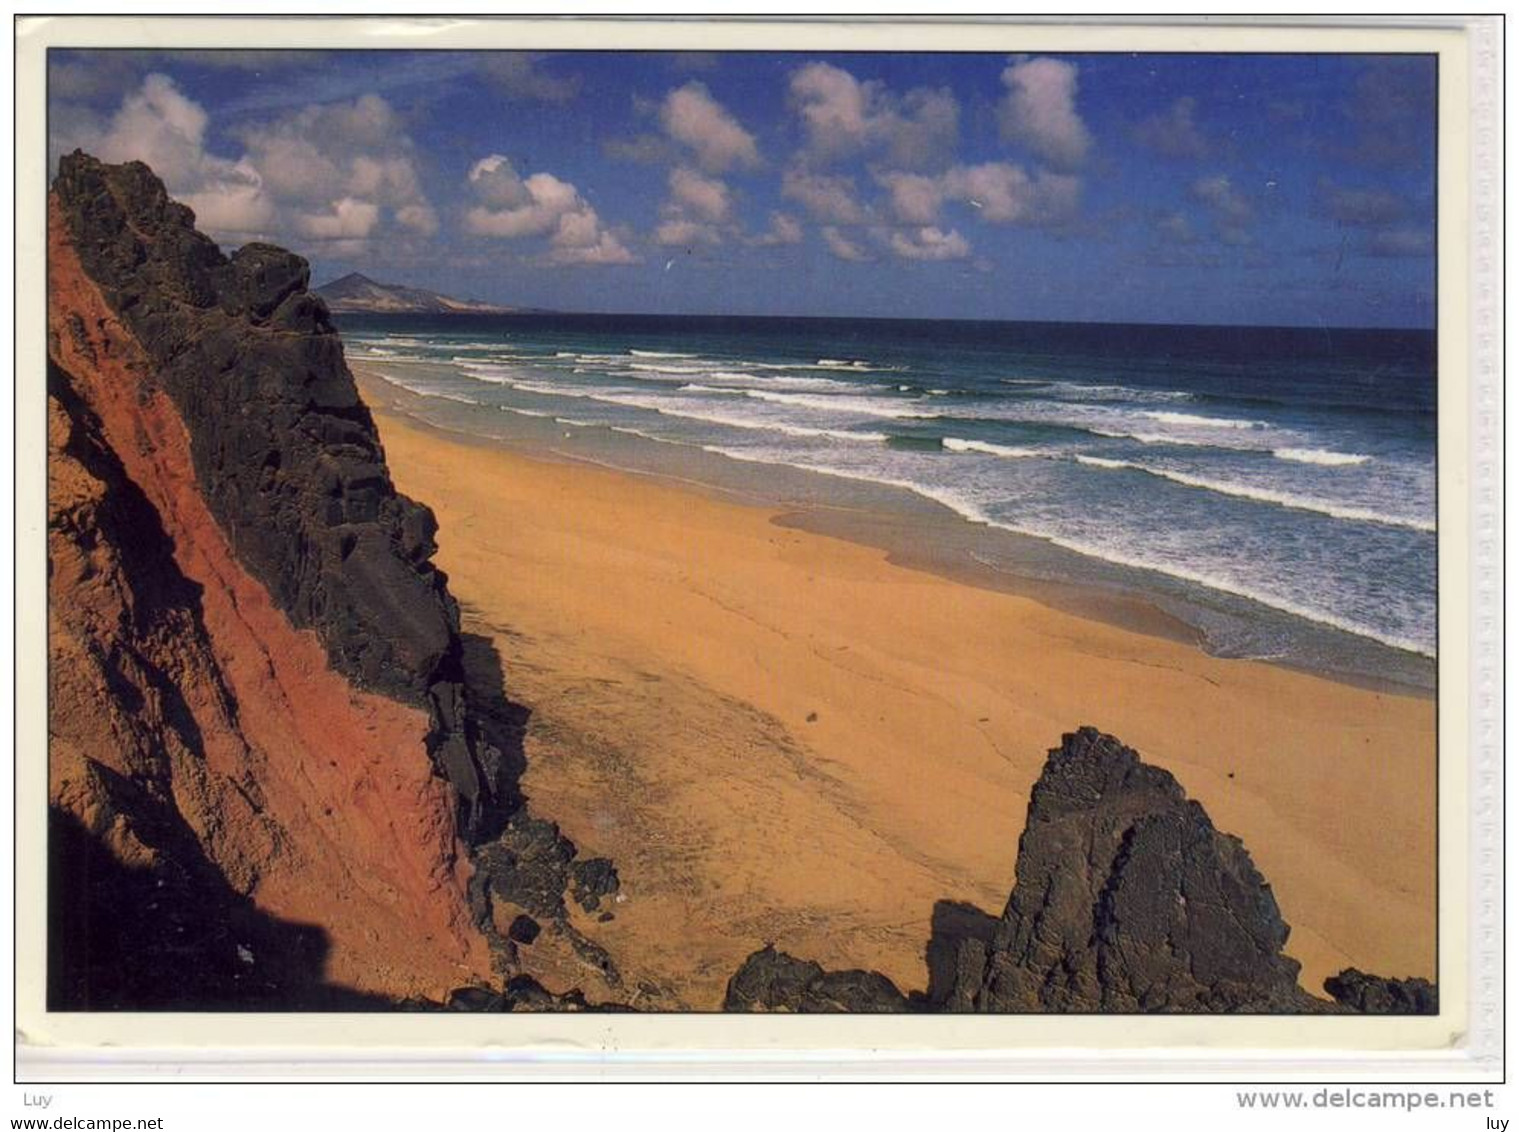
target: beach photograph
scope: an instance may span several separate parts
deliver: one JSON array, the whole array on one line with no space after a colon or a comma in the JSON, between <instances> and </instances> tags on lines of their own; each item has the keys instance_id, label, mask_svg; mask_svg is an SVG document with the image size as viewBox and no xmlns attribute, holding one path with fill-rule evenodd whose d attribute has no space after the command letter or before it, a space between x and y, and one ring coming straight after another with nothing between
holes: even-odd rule
<instances>
[{"instance_id":1,"label":"beach photograph","mask_svg":"<svg viewBox=\"0 0 1519 1132\"><path fill-rule=\"evenodd\" d=\"M1437 55L1338 51L917 50L892 50L50 48L47 53L47 848L46 976L51 1012L1147 1015L1439 1015L1437 450Z\"/></svg>"}]
</instances>

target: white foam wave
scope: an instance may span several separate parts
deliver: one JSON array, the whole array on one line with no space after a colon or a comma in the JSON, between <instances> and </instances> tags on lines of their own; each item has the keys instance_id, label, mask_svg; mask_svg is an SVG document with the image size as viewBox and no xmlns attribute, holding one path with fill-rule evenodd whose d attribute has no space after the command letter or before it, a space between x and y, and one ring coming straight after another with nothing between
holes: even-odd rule
<instances>
[{"instance_id":1,"label":"white foam wave","mask_svg":"<svg viewBox=\"0 0 1519 1132\"><path fill-rule=\"evenodd\" d=\"M1045 394L1067 400L1078 401L1159 403L1176 402L1187 402L1195 399L1192 394L1180 391L1149 389L1113 384L1090 384L1078 382L1054 381L1046 383Z\"/></svg>"},{"instance_id":2,"label":"white foam wave","mask_svg":"<svg viewBox=\"0 0 1519 1132\"><path fill-rule=\"evenodd\" d=\"M652 351L633 349L629 349L628 354L635 357L648 358L666 358L670 359L693 358L700 356L687 353Z\"/></svg>"},{"instance_id":3,"label":"white foam wave","mask_svg":"<svg viewBox=\"0 0 1519 1132\"><path fill-rule=\"evenodd\" d=\"M782 389L803 392L834 393L858 393L863 390L880 389L884 387L843 382L831 379L779 376L762 377L749 374L716 371L701 375L705 381L723 382L723 385L708 385L701 382L687 382L680 385L679 390L731 395L740 395L752 390Z\"/></svg>"},{"instance_id":4,"label":"white foam wave","mask_svg":"<svg viewBox=\"0 0 1519 1132\"><path fill-rule=\"evenodd\" d=\"M399 380L392 375L379 373L380 377L388 383L422 398L443 400L479 406L481 402L465 395Z\"/></svg>"},{"instance_id":5,"label":"white foam wave","mask_svg":"<svg viewBox=\"0 0 1519 1132\"><path fill-rule=\"evenodd\" d=\"M706 366L683 366L667 364L648 364L636 363L628 363L626 368L641 373L648 373L682 375L703 375L711 372L710 367Z\"/></svg>"},{"instance_id":6,"label":"white foam wave","mask_svg":"<svg viewBox=\"0 0 1519 1132\"><path fill-rule=\"evenodd\" d=\"M1246 599L1304 619L1377 641L1398 649L1433 658L1436 652L1420 641L1380 631L1374 627L1267 591L1223 573L1159 561L1119 551L1033 524L1018 525L992 518L976 501L950 489L833 466L797 465L820 474L903 489L943 505L969 522L1038 538L1095 559L1131 568L1149 571ZM742 460L770 463L786 462L763 456L709 446L705 449Z\"/></svg>"},{"instance_id":7,"label":"white foam wave","mask_svg":"<svg viewBox=\"0 0 1519 1132\"><path fill-rule=\"evenodd\" d=\"M808 426L767 418L746 417L714 411L704 405L694 405L671 398L648 396L632 389L569 389L527 380L506 380L501 383L522 392L546 396L571 397L644 410L669 417L699 421L752 431L770 431L798 437L826 438L865 443L882 443L888 439L887 434Z\"/></svg>"},{"instance_id":8,"label":"white foam wave","mask_svg":"<svg viewBox=\"0 0 1519 1132\"><path fill-rule=\"evenodd\" d=\"M1271 593L1221 574L1168 563L1163 564L1096 545L1084 540L1033 530L1023 532L1043 538L1052 543L1085 555L1127 567L1147 570L1187 581L1218 591L1247 599L1280 611L1355 635L1375 640L1394 648L1432 658L1436 655L1433 649L1419 641L1384 632L1360 622Z\"/></svg>"},{"instance_id":9,"label":"white foam wave","mask_svg":"<svg viewBox=\"0 0 1519 1132\"><path fill-rule=\"evenodd\" d=\"M1278 490L1201 477L1133 462L1081 455L1076 455L1074 460L1084 465L1113 470L1132 470L1187 486L1220 494L1294 509L1314 512L1345 520L1383 524L1432 533L1437 529L1435 523L1415 517L1388 514L1366 508L1350 506Z\"/></svg>"},{"instance_id":10,"label":"white foam wave","mask_svg":"<svg viewBox=\"0 0 1519 1132\"><path fill-rule=\"evenodd\" d=\"M942 444L945 449L958 452L973 452L1007 458L1033 458L1048 455L1046 451L1030 448L1001 445L989 442L951 437L943 437Z\"/></svg>"},{"instance_id":11,"label":"white foam wave","mask_svg":"<svg viewBox=\"0 0 1519 1132\"><path fill-rule=\"evenodd\" d=\"M1098 427L1088 427L1084 430L1099 436L1120 439L1130 439L1151 445L1174 445L1190 447L1208 447L1236 451L1259 451L1259 445L1232 445L1218 439L1203 440L1156 433L1135 432L1116 429L1106 429Z\"/></svg>"},{"instance_id":12,"label":"white foam wave","mask_svg":"<svg viewBox=\"0 0 1519 1132\"><path fill-rule=\"evenodd\" d=\"M1144 416L1169 424L1187 427L1213 428L1243 430L1258 429L1269 427L1263 422L1233 418L1223 418L1202 416L1177 412L1152 410L1143 412Z\"/></svg>"},{"instance_id":13,"label":"white foam wave","mask_svg":"<svg viewBox=\"0 0 1519 1132\"><path fill-rule=\"evenodd\" d=\"M1358 465L1368 462L1372 457L1363 454L1343 453L1327 450L1309 449L1281 448L1273 450L1272 455L1277 458L1285 460L1327 466L1347 466Z\"/></svg>"},{"instance_id":14,"label":"white foam wave","mask_svg":"<svg viewBox=\"0 0 1519 1132\"><path fill-rule=\"evenodd\" d=\"M897 419L907 419L925 415L915 409L887 402L881 399L841 395L821 395L776 393L765 390L749 389L747 395L756 399L794 406L834 412L849 415L861 415Z\"/></svg>"}]
</instances>

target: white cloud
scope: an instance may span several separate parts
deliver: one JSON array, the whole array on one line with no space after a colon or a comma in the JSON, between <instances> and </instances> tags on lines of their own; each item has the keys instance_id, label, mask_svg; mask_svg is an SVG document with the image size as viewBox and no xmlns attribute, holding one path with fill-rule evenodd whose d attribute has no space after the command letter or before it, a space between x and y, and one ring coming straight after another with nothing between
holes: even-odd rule
<instances>
[{"instance_id":1,"label":"white cloud","mask_svg":"<svg viewBox=\"0 0 1519 1132\"><path fill-rule=\"evenodd\" d=\"M439 221L435 211L430 205L418 204L403 207L397 210L396 219L403 226L423 236L435 235L439 229Z\"/></svg>"},{"instance_id":2,"label":"white cloud","mask_svg":"<svg viewBox=\"0 0 1519 1132\"><path fill-rule=\"evenodd\" d=\"M678 167L670 172L669 183L673 201L681 208L708 222L717 223L725 222L730 216L732 204L731 195L727 185L719 179L706 177L690 168Z\"/></svg>"},{"instance_id":3,"label":"white cloud","mask_svg":"<svg viewBox=\"0 0 1519 1132\"><path fill-rule=\"evenodd\" d=\"M1080 179L1072 175L1053 173L1040 169L1031 174L1014 163L994 162L971 166L957 165L936 176L891 171L876 178L888 191L892 213L898 221L908 225L927 226L937 224L945 201L956 201L973 208L984 222L1038 224L1058 222L1075 213L1081 186Z\"/></svg>"},{"instance_id":4,"label":"white cloud","mask_svg":"<svg viewBox=\"0 0 1519 1132\"><path fill-rule=\"evenodd\" d=\"M937 221L946 196L943 177L901 172L890 172L879 175L877 179L888 192L892 212L897 219L908 224L929 225Z\"/></svg>"},{"instance_id":5,"label":"white cloud","mask_svg":"<svg viewBox=\"0 0 1519 1132\"><path fill-rule=\"evenodd\" d=\"M967 240L956 230L945 231L935 226L926 226L921 228L891 231L888 244L898 256L909 259L937 261L966 258L972 250Z\"/></svg>"},{"instance_id":6,"label":"white cloud","mask_svg":"<svg viewBox=\"0 0 1519 1132\"><path fill-rule=\"evenodd\" d=\"M346 197L335 202L329 212L322 214L302 214L297 217L297 225L304 235L317 239L364 239L374 231L380 216L379 207L368 201Z\"/></svg>"},{"instance_id":7,"label":"white cloud","mask_svg":"<svg viewBox=\"0 0 1519 1132\"><path fill-rule=\"evenodd\" d=\"M1219 174L1196 180L1191 187L1191 195L1205 206L1212 217L1217 235L1226 243L1243 244L1251 241L1250 228L1255 220L1255 211L1250 199L1238 190L1227 175Z\"/></svg>"},{"instance_id":8,"label":"white cloud","mask_svg":"<svg viewBox=\"0 0 1519 1132\"><path fill-rule=\"evenodd\" d=\"M751 244L758 246L770 246L793 245L801 243L803 239L803 226L794 216L776 211L770 214L770 226L767 231L749 240Z\"/></svg>"},{"instance_id":9,"label":"white cloud","mask_svg":"<svg viewBox=\"0 0 1519 1132\"><path fill-rule=\"evenodd\" d=\"M916 88L897 98L880 80L861 82L849 72L827 63L811 62L792 73L789 85L790 97L806 129L808 154L812 159L824 161L870 149L883 149L891 165L901 168L929 165L953 152L957 140L959 105L949 89Z\"/></svg>"},{"instance_id":10,"label":"white cloud","mask_svg":"<svg viewBox=\"0 0 1519 1132\"><path fill-rule=\"evenodd\" d=\"M717 244L722 242L724 229L728 227L734 205L729 188L722 180L704 175L686 166L679 166L669 173L670 198L661 208L663 220L654 231L654 242L662 246L692 246L698 244Z\"/></svg>"},{"instance_id":11,"label":"white cloud","mask_svg":"<svg viewBox=\"0 0 1519 1132\"><path fill-rule=\"evenodd\" d=\"M84 114L71 121L69 135L61 139L62 149L81 148L108 162L146 161L163 180L173 196L191 206L203 228L215 235L244 237L266 233L274 223L275 206L260 171L246 159L232 160L207 153L204 145L208 116L201 106L181 93L170 77L156 73L147 76L138 89L128 94L111 120L103 122Z\"/></svg>"},{"instance_id":12,"label":"white cloud","mask_svg":"<svg viewBox=\"0 0 1519 1132\"><path fill-rule=\"evenodd\" d=\"M413 231L424 231L431 206L423 192L415 165L413 145L398 114L383 98L369 93L352 101L309 106L279 120L243 130L241 136L247 148L247 159L260 170L267 187L280 201L295 207L297 229L310 236L330 227L317 218L335 215L341 200L361 201L376 208L376 223L370 226L371 233L379 231L380 209L398 218L403 210L411 221L404 226Z\"/></svg>"},{"instance_id":13,"label":"white cloud","mask_svg":"<svg viewBox=\"0 0 1519 1132\"><path fill-rule=\"evenodd\" d=\"M395 111L377 95L301 109L282 118L245 127L238 134L245 151L236 160L207 151L208 114L163 74L150 74L108 121L74 117L65 145L84 149L107 161L143 160L163 179L172 196L191 207L202 230L226 243L265 238L302 247L314 241L341 245L349 253L386 233L396 237L432 235L439 228L436 213L422 190L414 162L412 143Z\"/></svg>"},{"instance_id":14,"label":"white cloud","mask_svg":"<svg viewBox=\"0 0 1519 1132\"><path fill-rule=\"evenodd\" d=\"M1056 168L1069 170L1080 166L1085 160L1091 145L1091 135L1076 109L1077 69L1076 64L1049 58L1034 58L1013 63L1002 72L1001 79L1007 91L998 109L1003 139L1028 147Z\"/></svg>"},{"instance_id":15,"label":"white cloud","mask_svg":"<svg viewBox=\"0 0 1519 1132\"><path fill-rule=\"evenodd\" d=\"M782 180L782 197L800 202L814 218L830 224L849 225L861 223L867 216L856 198L854 178L846 176L814 173L794 168L786 170Z\"/></svg>"},{"instance_id":16,"label":"white cloud","mask_svg":"<svg viewBox=\"0 0 1519 1132\"><path fill-rule=\"evenodd\" d=\"M836 227L828 226L820 230L826 245L831 254L842 260L853 262L867 261L871 258L864 250L850 240Z\"/></svg>"},{"instance_id":17,"label":"white cloud","mask_svg":"<svg viewBox=\"0 0 1519 1132\"><path fill-rule=\"evenodd\" d=\"M655 243L661 246L675 246L688 247L700 244L715 244L721 241L720 233L711 225L688 219L674 218L663 222L656 227L654 235Z\"/></svg>"},{"instance_id":18,"label":"white cloud","mask_svg":"<svg viewBox=\"0 0 1519 1132\"><path fill-rule=\"evenodd\" d=\"M604 227L595 209L586 201L574 185L544 171L521 178L507 157L494 153L477 161L468 174L468 186L479 202L464 215L464 229L471 234L510 240L550 237L546 261L553 264L628 264L637 260L617 236Z\"/></svg>"},{"instance_id":19,"label":"white cloud","mask_svg":"<svg viewBox=\"0 0 1519 1132\"><path fill-rule=\"evenodd\" d=\"M734 168L756 168L762 163L755 138L719 103L713 98L704 84L693 81L668 93L659 111L660 122L668 136L689 149L702 169L710 173L722 173Z\"/></svg>"}]
</instances>

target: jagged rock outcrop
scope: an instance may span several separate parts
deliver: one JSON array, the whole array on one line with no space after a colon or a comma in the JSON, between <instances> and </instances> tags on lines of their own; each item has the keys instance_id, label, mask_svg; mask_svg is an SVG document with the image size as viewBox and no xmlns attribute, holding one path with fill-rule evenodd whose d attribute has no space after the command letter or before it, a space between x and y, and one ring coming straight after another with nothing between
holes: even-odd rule
<instances>
[{"instance_id":1,"label":"jagged rock outcrop","mask_svg":"<svg viewBox=\"0 0 1519 1132\"><path fill-rule=\"evenodd\" d=\"M77 152L62 159L54 188L58 217L74 255L146 361L148 386L166 392L184 425L197 483L236 557L296 628L316 631L335 669L361 687L426 709L433 723L427 740L434 760L459 795L461 829L472 842L496 833L518 802L500 752L474 734L464 700L457 608L434 565L436 523L430 510L398 494L391 483L372 419L363 405L323 302L308 291L309 269L301 257L270 245L250 244L228 257L194 227L193 212L169 198L161 182L141 162L110 166ZM89 331L76 312L68 333L72 340Z\"/></svg>"},{"instance_id":2,"label":"jagged rock outcrop","mask_svg":"<svg viewBox=\"0 0 1519 1132\"><path fill-rule=\"evenodd\" d=\"M1358 1013L1425 1015L1439 1013L1438 990L1430 981L1421 978L1395 979L1366 974L1355 968L1350 968L1326 980L1325 989L1337 1002Z\"/></svg>"},{"instance_id":3,"label":"jagged rock outcrop","mask_svg":"<svg viewBox=\"0 0 1519 1132\"><path fill-rule=\"evenodd\" d=\"M980 982L960 991L971 1009L988 1011L1121 1012L1280 1012L1312 1009L1316 1002L1297 986L1299 963L1281 953L1289 934L1270 889L1238 839L1216 830L1199 803L1189 800L1170 773L1147 764L1117 740L1088 728L1067 736L1049 758L1033 792L1019 848L1014 891L986 952ZM973 953L965 967L972 976L977 962Z\"/></svg>"},{"instance_id":4,"label":"jagged rock outcrop","mask_svg":"<svg viewBox=\"0 0 1519 1132\"><path fill-rule=\"evenodd\" d=\"M1051 752L1033 791L1018 854L1015 885L1003 915L996 920L968 906L942 902L934 911L934 934L928 945L929 985L925 994L905 996L874 972L828 972L768 947L750 956L729 983L727 1010L866 1010L852 991L864 987L871 1007L956 1012L1039 1013L1326 1013L1347 1009L1374 1013L1435 1012L1435 988L1422 980L1394 981L1347 971L1327 983L1334 1001L1313 997L1298 985L1299 963L1282 953L1290 933L1269 888L1238 838L1220 832L1167 771L1144 763L1132 749L1092 728L1082 728Z\"/></svg>"},{"instance_id":5,"label":"jagged rock outcrop","mask_svg":"<svg viewBox=\"0 0 1519 1132\"><path fill-rule=\"evenodd\" d=\"M885 975L865 970L826 971L815 962L798 959L769 945L748 957L729 982L722 1009L732 1012L798 1013L895 1013L909 1010L909 1000Z\"/></svg>"}]
</instances>

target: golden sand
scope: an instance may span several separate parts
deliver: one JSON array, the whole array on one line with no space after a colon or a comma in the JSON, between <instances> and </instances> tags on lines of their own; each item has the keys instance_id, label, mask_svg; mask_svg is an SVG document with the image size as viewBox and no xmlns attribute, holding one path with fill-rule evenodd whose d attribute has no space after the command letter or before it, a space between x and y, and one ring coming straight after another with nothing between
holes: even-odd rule
<instances>
[{"instance_id":1,"label":"golden sand","mask_svg":"<svg viewBox=\"0 0 1519 1132\"><path fill-rule=\"evenodd\" d=\"M925 985L924 949L936 900L966 900L998 915L1008 895L1031 785L1061 734L1088 723L1113 734L1174 774L1221 829L1241 837L1278 898L1308 989L1349 964L1387 976L1435 976L1435 705L1429 697L1362 688L1259 662L1212 658L1194 646L890 562L883 551L776 524L776 512L641 476L524 456L443 433L400 414L394 388L364 380L398 488L434 507L441 525L438 559L465 611L465 630L490 634L503 657L509 695L531 708L526 789L537 810L556 819L583 851L616 860L626 898L595 932L647 1005L715 1009L730 974L748 953L767 942L830 967L878 968L907 990Z\"/></svg>"}]
</instances>

